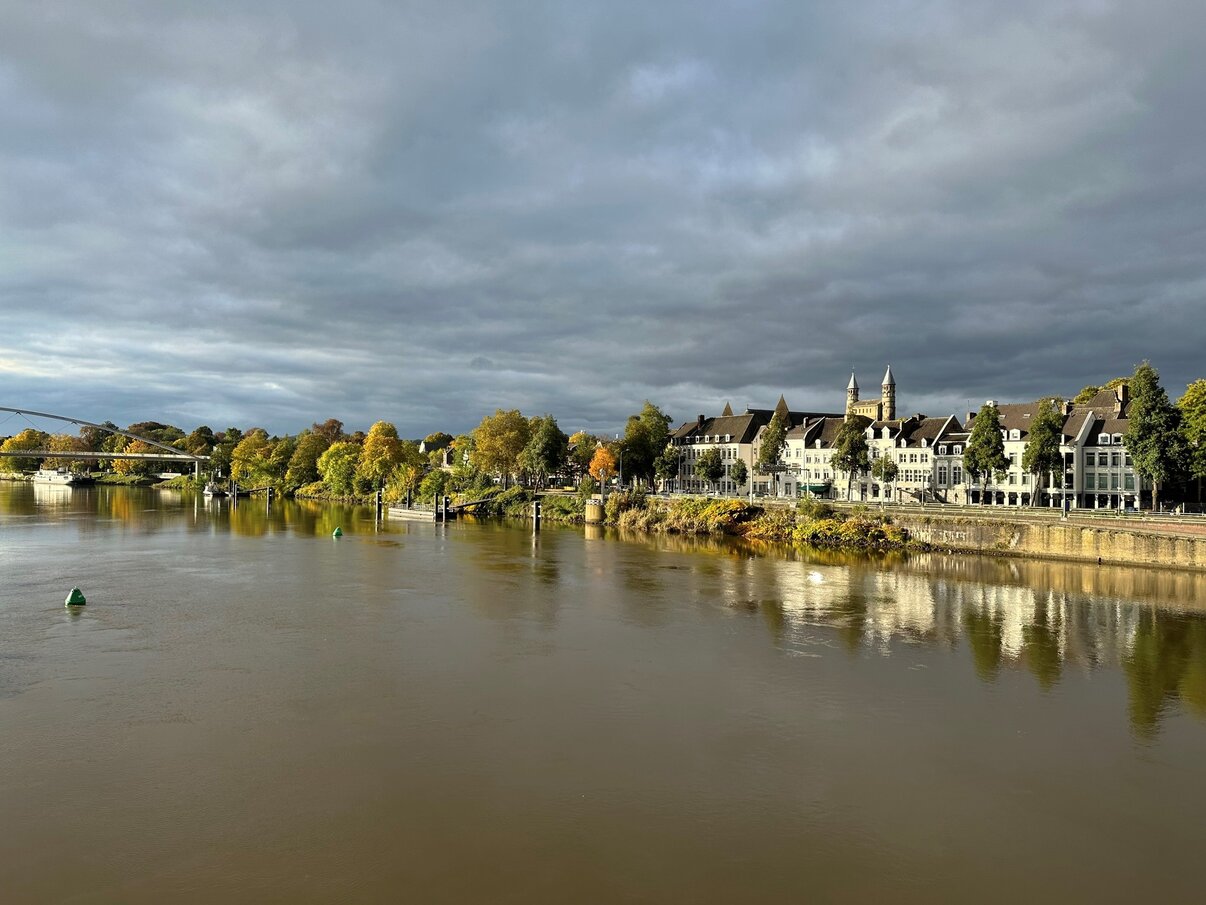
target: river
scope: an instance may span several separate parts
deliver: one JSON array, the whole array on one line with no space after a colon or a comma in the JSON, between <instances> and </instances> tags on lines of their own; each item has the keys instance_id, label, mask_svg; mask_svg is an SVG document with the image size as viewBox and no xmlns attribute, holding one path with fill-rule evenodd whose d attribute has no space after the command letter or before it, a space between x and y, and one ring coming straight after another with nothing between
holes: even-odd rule
<instances>
[{"instance_id":1,"label":"river","mask_svg":"<svg viewBox=\"0 0 1206 905\"><path fill-rule=\"evenodd\" d=\"M429 903L648 903L1190 901L1200 897L1201 804L1206 791L1206 576L1186 573L973 557L807 555L703 539L622 537L590 528L375 522L370 509L255 500L209 502L179 493L123 488L71 489L0 483L0 899L6 903L414 902ZM71 586L84 590L87 607L62 606Z\"/></svg>"}]
</instances>

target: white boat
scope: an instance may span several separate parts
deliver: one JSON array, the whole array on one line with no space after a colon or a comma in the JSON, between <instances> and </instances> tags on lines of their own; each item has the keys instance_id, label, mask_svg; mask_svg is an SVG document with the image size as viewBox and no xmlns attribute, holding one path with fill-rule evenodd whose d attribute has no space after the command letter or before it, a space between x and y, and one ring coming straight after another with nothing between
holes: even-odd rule
<instances>
[{"instance_id":1,"label":"white boat","mask_svg":"<svg viewBox=\"0 0 1206 905\"><path fill-rule=\"evenodd\" d=\"M33 474L33 483L71 486L91 483L91 477L74 473L64 468L58 469L40 469Z\"/></svg>"}]
</instances>

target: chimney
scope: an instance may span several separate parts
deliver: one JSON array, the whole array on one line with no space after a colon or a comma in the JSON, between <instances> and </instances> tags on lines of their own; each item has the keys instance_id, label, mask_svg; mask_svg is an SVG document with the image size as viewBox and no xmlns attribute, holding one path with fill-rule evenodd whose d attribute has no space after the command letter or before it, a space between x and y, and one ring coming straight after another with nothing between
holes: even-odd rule
<instances>
[{"instance_id":1,"label":"chimney","mask_svg":"<svg viewBox=\"0 0 1206 905\"><path fill-rule=\"evenodd\" d=\"M1116 403L1115 408L1117 414L1121 415L1125 409L1129 401L1129 391L1128 384L1123 381L1115 390Z\"/></svg>"},{"instance_id":2,"label":"chimney","mask_svg":"<svg viewBox=\"0 0 1206 905\"><path fill-rule=\"evenodd\" d=\"M703 430L706 418L704 414L699 414L697 421L697 429L701 431Z\"/></svg>"}]
</instances>

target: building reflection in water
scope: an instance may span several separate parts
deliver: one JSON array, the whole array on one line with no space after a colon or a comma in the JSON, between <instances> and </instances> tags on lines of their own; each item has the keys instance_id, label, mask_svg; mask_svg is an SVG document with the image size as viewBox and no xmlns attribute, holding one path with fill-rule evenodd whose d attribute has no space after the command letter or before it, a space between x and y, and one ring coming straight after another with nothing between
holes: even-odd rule
<instances>
[{"instance_id":1,"label":"building reflection in water","mask_svg":"<svg viewBox=\"0 0 1206 905\"><path fill-rule=\"evenodd\" d=\"M835 640L850 651L874 650L888 657L911 643L967 651L974 672L983 682L995 682L1006 671L1027 670L1045 693L1056 688L1068 671L1118 670L1127 678L1130 722L1139 737L1153 737L1165 715L1177 708L1206 719L1206 610L1206 576L1197 573L1108 567L1085 564L921 554L890 559L841 554L787 554L735 549L707 560L708 570L723 569L723 579L707 578L727 606L761 614L776 641L787 652L806 655L810 647Z\"/></svg>"}]
</instances>

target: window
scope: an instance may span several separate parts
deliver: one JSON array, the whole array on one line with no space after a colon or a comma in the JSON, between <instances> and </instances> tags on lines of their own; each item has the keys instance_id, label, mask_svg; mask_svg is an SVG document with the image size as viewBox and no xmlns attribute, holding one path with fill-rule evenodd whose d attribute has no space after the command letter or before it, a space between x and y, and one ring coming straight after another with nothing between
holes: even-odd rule
<instances>
[{"instance_id":1,"label":"window","mask_svg":"<svg viewBox=\"0 0 1206 905\"><path fill-rule=\"evenodd\" d=\"M1124 476L1125 480L1124 485L1126 490L1135 490L1135 476L1129 473Z\"/></svg>"},{"instance_id":2,"label":"window","mask_svg":"<svg viewBox=\"0 0 1206 905\"><path fill-rule=\"evenodd\" d=\"M963 483L962 467L958 465L954 465L952 468L952 485L958 485Z\"/></svg>"},{"instance_id":3,"label":"window","mask_svg":"<svg viewBox=\"0 0 1206 905\"><path fill-rule=\"evenodd\" d=\"M941 486L946 486L947 482L947 471L946 467L940 465L937 470L937 483Z\"/></svg>"},{"instance_id":4,"label":"window","mask_svg":"<svg viewBox=\"0 0 1206 905\"><path fill-rule=\"evenodd\" d=\"M1113 434L1113 443L1116 445L1123 445L1123 434Z\"/></svg>"},{"instance_id":5,"label":"window","mask_svg":"<svg viewBox=\"0 0 1206 905\"><path fill-rule=\"evenodd\" d=\"M954 455L962 455L963 451L962 445L958 444L954 446Z\"/></svg>"},{"instance_id":6,"label":"window","mask_svg":"<svg viewBox=\"0 0 1206 905\"><path fill-rule=\"evenodd\" d=\"M1116 474L1111 474L1110 478L1111 490L1119 490L1119 475L1115 473Z\"/></svg>"},{"instance_id":7,"label":"window","mask_svg":"<svg viewBox=\"0 0 1206 905\"><path fill-rule=\"evenodd\" d=\"M1008 474L1008 484L1013 485L1017 483L1016 479L1017 477L1015 473L1012 472Z\"/></svg>"},{"instance_id":8,"label":"window","mask_svg":"<svg viewBox=\"0 0 1206 905\"><path fill-rule=\"evenodd\" d=\"M947 455L947 445L940 445L938 449L938 454L943 456Z\"/></svg>"},{"instance_id":9,"label":"window","mask_svg":"<svg viewBox=\"0 0 1206 905\"><path fill-rule=\"evenodd\" d=\"M1098 440L1098 445L1109 445L1111 439L1109 434L1103 434L1105 433L1099 435Z\"/></svg>"},{"instance_id":10,"label":"window","mask_svg":"<svg viewBox=\"0 0 1206 905\"><path fill-rule=\"evenodd\" d=\"M1115 468L1120 467L1121 463L1121 455L1117 452L1113 452L1111 455L1111 467Z\"/></svg>"},{"instance_id":11,"label":"window","mask_svg":"<svg viewBox=\"0 0 1206 905\"><path fill-rule=\"evenodd\" d=\"M1029 485L1030 474L1024 472L1021 477L1021 485L1025 486Z\"/></svg>"},{"instance_id":12,"label":"window","mask_svg":"<svg viewBox=\"0 0 1206 905\"><path fill-rule=\"evenodd\" d=\"M1097 463L1099 467L1108 467L1108 454L1104 452L1099 452L1097 458Z\"/></svg>"},{"instance_id":13,"label":"window","mask_svg":"<svg viewBox=\"0 0 1206 905\"><path fill-rule=\"evenodd\" d=\"M930 460L929 459L927 454L923 453L922 455L921 453L920 460L922 464L926 463Z\"/></svg>"},{"instance_id":14,"label":"window","mask_svg":"<svg viewBox=\"0 0 1206 905\"><path fill-rule=\"evenodd\" d=\"M1084 479L1084 486L1086 490L1090 490L1094 489L1096 480L1095 472L1086 472Z\"/></svg>"},{"instance_id":15,"label":"window","mask_svg":"<svg viewBox=\"0 0 1206 905\"><path fill-rule=\"evenodd\" d=\"M1016 429L1012 429L1009 433L1009 439L1014 440L1020 440L1020 430Z\"/></svg>"}]
</instances>

